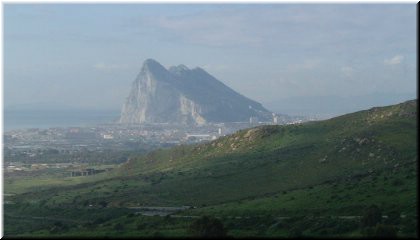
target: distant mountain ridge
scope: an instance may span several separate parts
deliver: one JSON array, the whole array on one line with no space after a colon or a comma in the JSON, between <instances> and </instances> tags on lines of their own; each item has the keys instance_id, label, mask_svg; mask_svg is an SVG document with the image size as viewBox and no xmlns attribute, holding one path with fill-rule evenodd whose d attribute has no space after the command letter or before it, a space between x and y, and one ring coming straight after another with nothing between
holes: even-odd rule
<instances>
[{"instance_id":1,"label":"distant mountain ridge","mask_svg":"<svg viewBox=\"0 0 420 240\"><path fill-rule=\"evenodd\" d=\"M123 106L119 123L167 123L196 124L200 125L209 122L241 122L248 121L250 117L256 117L260 120L267 121L271 119L271 112L264 108L261 104L246 97L238 93L221 82L202 69L198 67L190 69L184 65L173 66L167 69L153 59L147 59L132 86L130 93Z\"/></svg>"}]
</instances>

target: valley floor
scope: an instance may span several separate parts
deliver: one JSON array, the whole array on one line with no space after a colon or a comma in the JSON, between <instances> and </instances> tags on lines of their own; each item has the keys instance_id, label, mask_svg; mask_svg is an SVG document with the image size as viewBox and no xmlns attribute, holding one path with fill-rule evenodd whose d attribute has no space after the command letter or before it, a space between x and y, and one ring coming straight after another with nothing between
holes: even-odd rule
<instances>
[{"instance_id":1,"label":"valley floor","mask_svg":"<svg viewBox=\"0 0 420 240\"><path fill-rule=\"evenodd\" d=\"M380 226L402 237L411 237L416 236L416 216L412 210L416 203L407 201L415 191L416 184L412 180L415 176L408 170L396 178L403 182L399 183L394 180L385 180L384 175L376 175L375 179L383 179L373 184L371 177L353 182L326 183L306 188L271 194L264 197L252 198L206 206L190 206L174 205L132 207L132 205L125 206L112 206L112 204L88 204L84 206L78 203L63 205L59 207L35 201L30 201L23 195L28 194L31 183L16 176L11 183L6 179L5 190L17 192L4 194L5 200L9 202L4 205L4 228L6 237L44 237L48 236L65 237L183 237L194 236L190 229L193 222L205 216L211 216L221 221L229 236L236 237L290 237L301 236L320 237L324 236L335 237L361 237L375 234L376 229L363 227L362 222L365 214L358 203L368 200L381 199L383 203L391 202L395 205L388 205L389 209L381 209L382 217ZM73 178L59 178L53 174L49 182L43 175L44 181L51 183L50 188L63 181L70 185L77 185L81 182L94 182L107 177L99 176L93 176ZM400 192L394 199L390 195L387 199L380 193L386 187L387 193ZM406 209L401 208L398 199L409 203ZM32 184L38 184L37 179L32 179ZM400 189L399 184L407 187ZM44 189L49 189L47 184ZM402 179L402 175L408 176Z\"/></svg>"}]
</instances>

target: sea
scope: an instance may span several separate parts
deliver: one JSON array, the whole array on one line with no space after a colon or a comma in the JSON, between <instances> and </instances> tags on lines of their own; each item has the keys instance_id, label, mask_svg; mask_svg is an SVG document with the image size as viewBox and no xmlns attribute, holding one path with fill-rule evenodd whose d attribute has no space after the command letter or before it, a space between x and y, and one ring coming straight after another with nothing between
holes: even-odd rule
<instances>
[{"instance_id":1,"label":"sea","mask_svg":"<svg viewBox=\"0 0 420 240\"><path fill-rule=\"evenodd\" d=\"M93 126L99 124L115 123L120 116L120 111L114 110L5 110L3 112L3 128L4 132L21 129L33 128L46 129L56 127L80 127Z\"/></svg>"}]
</instances>

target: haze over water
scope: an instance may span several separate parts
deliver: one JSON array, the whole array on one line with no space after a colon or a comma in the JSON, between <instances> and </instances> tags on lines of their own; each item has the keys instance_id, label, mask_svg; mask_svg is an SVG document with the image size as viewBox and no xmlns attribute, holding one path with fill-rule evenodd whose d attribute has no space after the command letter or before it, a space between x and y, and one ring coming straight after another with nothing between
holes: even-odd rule
<instances>
[{"instance_id":1,"label":"haze over water","mask_svg":"<svg viewBox=\"0 0 420 240\"><path fill-rule=\"evenodd\" d=\"M84 110L13 110L4 110L4 131L6 131L28 128L40 128L42 129L56 127L74 127L89 126L97 124L110 123L114 122L119 117L119 111L105 110L100 111Z\"/></svg>"}]
</instances>

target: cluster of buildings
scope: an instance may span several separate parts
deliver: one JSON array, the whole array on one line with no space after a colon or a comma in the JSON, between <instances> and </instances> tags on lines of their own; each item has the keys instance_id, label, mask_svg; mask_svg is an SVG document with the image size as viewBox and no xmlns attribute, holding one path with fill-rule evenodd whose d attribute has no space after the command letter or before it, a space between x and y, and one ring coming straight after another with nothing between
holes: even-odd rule
<instances>
[{"instance_id":1,"label":"cluster of buildings","mask_svg":"<svg viewBox=\"0 0 420 240\"><path fill-rule=\"evenodd\" d=\"M254 126L244 122L238 123L221 123L209 124L202 126L191 126L164 124L121 125L113 124L88 127L79 127L59 128L39 129L35 128L15 130L9 131L4 133L4 146L6 150L13 150L28 155L28 157L34 157L37 155L42 154L42 150L49 149L54 149L60 151L66 150L70 152L75 151L81 148L87 148L93 150L103 148L112 149L110 148L120 149L127 143L138 142L154 144L178 144L207 141L216 139L221 136L232 133L240 129Z\"/></svg>"},{"instance_id":2,"label":"cluster of buildings","mask_svg":"<svg viewBox=\"0 0 420 240\"><path fill-rule=\"evenodd\" d=\"M82 168L78 169L70 171L70 177L84 176L88 176L93 175L104 172L112 170L113 168L100 169L88 168Z\"/></svg>"},{"instance_id":3,"label":"cluster of buildings","mask_svg":"<svg viewBox=\"0 0 420 240\"><path fill-rule=\"evenodd\" d=\"M47 169L51 168L54 169L69 169L78 168L82 165L75 163L53 163L49 164L45 163L33 163L27 164L29 163L16 162L12 162L6 161L4 162L3 171L6 172L12 172L29 171Z\"/></svg>"},{"instance_id":4,"label":"cluster of buildings","mask_svg":"<svg viewBox=\"0 0 420 240\"><path fill-rule=\"evenodd\" d=\"M4 150L5 162L15 162L24 158L26 162L40 162L39 160L51 155L64 153L76 155L83 151L124 150L137 150L141 147L146 145L152 147L147 149L176 145L196 143L214 140L222 136L228 135L242 129L253 127L260 125L275 124L290 124L301 123L305 119L292 119L287 116L277 115L273 114L272 122L261 122L255 117L251 117L248 122L211 123L199 126L191 126L171 124L124 124L106 124L82 127L67 127L42 129L34 128L8 131L4 133ZM15 164L6 166L4 171L17 171L36 168L69 167L65 165L43 165L19 166ZM83 174L89 175L95 172L90 171L79 171L80 173L74 172L74 175Z\"/></svg>"}]
</instances>

